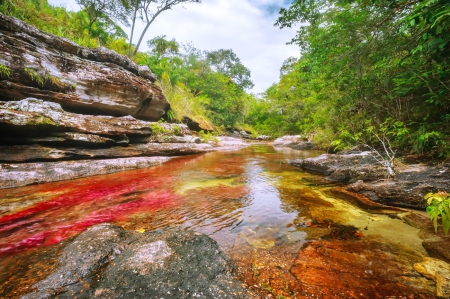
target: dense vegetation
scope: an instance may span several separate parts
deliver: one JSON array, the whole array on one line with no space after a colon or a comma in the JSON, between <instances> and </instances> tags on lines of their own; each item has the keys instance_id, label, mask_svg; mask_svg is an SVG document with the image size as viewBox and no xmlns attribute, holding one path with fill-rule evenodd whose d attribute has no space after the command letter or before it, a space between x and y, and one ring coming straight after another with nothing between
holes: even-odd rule
<instances>
[{"instance_id":1,"label":"dense vegetation","mask_svg":"<svg viewBox=\"0 0 450 299\"><path fill-rule=\"evenodd\" d=\"M301 57L287 59L280 70L280 81L269 88L258 98L246 92L253 86L249 72L232 50L202 51L189 44L182 45L161 35L147 42L152 50L144 54L129 44L127 35L117 23L129 25L140 16L146 18L139 5L153 1L126 0L78 0L85 10L70 13L63 8L53 7L44 0L5 0L0 2L0 12L17 17L46 31L69 38L82 45L90 47L104 46L131 57L136 63L148 65L159 78L159 82L172 106L169 117L181 121L185 115L209 129L231 127L244 128L274 137L286 134L300 134L310 137L325 148L340 149L359 143L377 143L375 136L385 136L393 146L412 153L431 153L436 156L450 157L450 7L446 0L294 0L288 8L281 9L276 25L282 28L296 26L300 29L291 42L300 46ZM105 2L123 9L99 8L98 4ZM157 0L153 3L198 2ZM92 13L91 3L97 5Z\"/></svg>"},{"instance_id":2,"label":"dense vegetation","mask_svg":"<svg viewBox=\"0 0 450 299\"><path fill-rule=\"evenodd\" d=\"M250 78L250 72L241 62L232 50L202 51L189 44L181 45L174 40L167 40L164 35L151 39L148 43L152 50L148 52L138 52L134 55L130 55L136 63L149 66L159 79L159 83L171 104L172 109L168 114L169 120L182 121L185 116L199 123L205 130L223 130L228 127L238 127L243 125L245 104L250 97L245 90L254 86ZM126 7L119 10L115 8L126 5L126 1L104 1L78 0L84 9L77 12L68 11L64 8L50 6L46 0L8 0L0 2L0 12L7 15L11 15L27 22L47 32L68 38L83 46L92 47L104 46L124 55L133 54L136 50L133 46L129 49L127 33L116 23L128 24ZM159 0L160 3L199 2L197 1ZM99 3L110 3L102 11L98 11ZM96 9L92 9L89 3L96 3ZM127 2L130 3L146 3L145 1Z\"/></svg>"},{"instance_id":3,"label":"dense vegetation","mask_svg":"<svg viewBox=\"0 0 450 299\"><path fill-rule=\"evenodd\" d=\"M269 132L309 134L326 148L330 145L338 149L362 142L369 143L377 133L388 136L394 146L415 153L431 153L446 157L450 155L450 8L447 0L316 0L312 1L296 0L286 9L281 9L276 25L282 27L299 26L298 34L290 41L299 46L302 54L300 59L287 59L281 69L281 80L267 90L263 101L257 105L249 117L256 129Z\"/></svg>"}]
</instances>

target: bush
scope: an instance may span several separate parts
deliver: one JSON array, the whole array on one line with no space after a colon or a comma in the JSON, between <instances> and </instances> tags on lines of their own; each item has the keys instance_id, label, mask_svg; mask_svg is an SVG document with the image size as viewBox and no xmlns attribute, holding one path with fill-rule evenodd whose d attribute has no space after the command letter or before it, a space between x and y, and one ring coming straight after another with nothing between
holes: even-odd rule
<instances>
[{"instance_id":1,"label":"bush","mask_svg":"<svg viewBox=\"0 0 450 299\"><path fill-rule=\"evenodd\" d=\"M434 226L436 234L437 233L438 219L440 215L441 217L443 230L445 235L449 235L448 234L450 227L450 195L446 192L440 192L436 193L428 193L425 197L426 201L427 199L428 206L426 209L427 213L429 214Z\"/></svg>"}]
</instances>

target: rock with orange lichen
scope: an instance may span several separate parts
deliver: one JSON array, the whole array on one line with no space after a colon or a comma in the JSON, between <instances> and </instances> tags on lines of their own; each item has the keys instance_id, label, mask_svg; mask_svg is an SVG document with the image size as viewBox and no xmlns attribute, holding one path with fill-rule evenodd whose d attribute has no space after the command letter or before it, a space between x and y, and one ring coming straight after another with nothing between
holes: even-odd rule
<instances>
[{"instance_id":1,"label":"rock with orange lichen","mask_svg":"<svg viewBox=\"0 0 450 299\"><path fill-rule=\"evenodd\" d=\"M417 298L434 298L435 288L431 282L417 273L413 268L414 262L423 261L422 255L412 250L402 246L372 241L314 241L306 244L299 252L290 271L297 279L301 285L302 295L306 296L314 294L320 298L385 298L389 296L401 296Z\"/></svg>"}]
</instances>

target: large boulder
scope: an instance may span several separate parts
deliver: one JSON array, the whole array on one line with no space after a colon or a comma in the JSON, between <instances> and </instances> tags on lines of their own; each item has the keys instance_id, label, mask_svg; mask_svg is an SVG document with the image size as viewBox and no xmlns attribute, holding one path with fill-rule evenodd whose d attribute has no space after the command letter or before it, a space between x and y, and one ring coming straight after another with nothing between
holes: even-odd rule
<instances>
[{"instance_id":1,"label":"large boulder","mask_svg":"<svg viewBox=\"0 0 450 299\"><path fill-rule=\"evenodd\" d=\"M1 74L0 79L0 100L7 101L24 99L28 97L34 97L48 101L59 103L65 110L80 113L98 115L125 116L130 115L141 120L158 120L164 116L169 107L169 103L158 86L154 84L155 78L148 68L138 66L128 58L113 51L103 48L91 49L80 46L69 40L45 33L17 19L0 14L0 65L9 69L11 75Z\"/></svg>"},{"instance_id":2,"label":"large boulder","mask_svg":"<svg viewBox=\"0 0 450 299\"><path fill-rule=\"evenodd\" d=\"M241 283L236 280L232 265L220 250L216 242L207 236L202 234L190 231L166 231L143 233L129 231L107 224L101 224L90 228L65 247L59 258L60 266L56 271L45 279L34 285L34 291L22 297L23 299L42 298L53 298L60 294L65 298L177 298L255 298L255 296L243 288Z\"/></svg>"},{"instance_id":3,"label":"large boulder","mask_svg":"<svg viewBox=\"0 0 450 299\"><path fill-rule=\"evenodd\" d=\"M276 139L273 141L273 145L276 146L288 146L297 144L301 141L303 140L300 135L287 135L289 136L284 136Z\"/></svg>"},{"instance_id":4,"label":"large boulder","mask_svg":"<svg viewBox=\"0 0 450 299\"><path fill-rule=\"evenodd\" d=\"M363 178L367 180L375 180L383 177L387 174L383 171L383 167L378 164L371 152L359 152L345 155L329 154L324 154L314 158L298 159L291 160L290 163L295 166L300 167L305 170L321 174L327 176L327 179L334 182L349 182L356 181Z\"/></svg>"}]
</instances>

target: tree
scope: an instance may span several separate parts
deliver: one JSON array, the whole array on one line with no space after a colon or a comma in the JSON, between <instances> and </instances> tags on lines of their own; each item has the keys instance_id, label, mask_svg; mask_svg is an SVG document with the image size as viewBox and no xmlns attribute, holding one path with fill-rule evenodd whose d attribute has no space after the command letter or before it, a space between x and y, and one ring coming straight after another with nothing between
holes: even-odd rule
<instances>
[{"instance_id":1,"label":"tree","mask_svg":"<svg viewBox=\"0 0 450 299\"><path fill-rule=\"evenodd\" d=\"M405 124L409 133L402 138L394 141L397 147L400 143L414 152L433 150L447 156L450 152L450 62L450 7L447 0L296 0L287 8L282 8L276 25L282 27L298 26L298 32L291 42L301 48L302 56L297 64L287 64L283 66L281 79L277 89L270 93L270 100L278 104L292 102L300 103L301 116L299 126L316 133L325 131L329 142L344 129L353 135L364 131L368 121L378 127L389 118ZM299 115L299 109L288 108L296 105L286 105L284 111L291 115ZM296 77L289 85L282 87L289 77ZM310 93L309 97L298 92Z\"/></svg>"},{"instance_id":2,"label":"tree","mask_svg":"<svg viewBox=\"0 0 450 299\"><path fill-rule=\"evenodd\" d=\"M243 89L251 89L254 85L250 78L250 70L245 67L240 61L236 54L230 49L221 49L219 50L206 52L206 60L212 68L214 70L221 73L226 76L232 79L237 85Z\"/></svg>"},{"instance_id":3,"label":"tree","mask_svg":"<svg viewBox=\"0 0 450 299\"><path fill-rule=\"evenodd\" d=\"M179 4L188 3L200 3L202 0L131 0L133 16L132 17L132 28L129 43L128 55L131 57L135 56L145 35L147 31L150 26L158 16L163 12L171 9L175 6ZM141 33L140 37L136 45L132 54L131 53L132 40L134 35L134 31L136 20L138 17L146 24L144 29Z\"/></svg>"},{"instance_id":4,"label":"tree","mask_svg":"<svg viewBox=\"0 0 450 299\"><path fill-rule=\"evenodd\" d=\"M169 53L172 57L179 52L179 46L178 42L174 39L170 40L171 41L164 39L167 37L164 35L160 36L158 36L148 41L147 42L148 46L160 57L164 56Z\"/></svg>"},{"instance_id":5,"label":"tree","mask_svg":"<svg viewBox=\"0 0 450 299\"><path fill-rule=\"evenodd\" d=\"M76 0L77 4L83 7L88 16L89 20L88 27L89 34L91 34L93 25L96 22L102 19L106 20L109 23L113 23L117 21L125 25L125 26L129 26L128 17L129 9L129 3L124 0Z\"/></svg>"}]
</instances>

